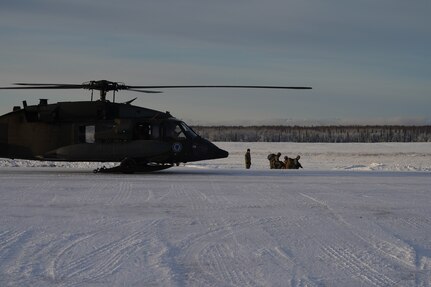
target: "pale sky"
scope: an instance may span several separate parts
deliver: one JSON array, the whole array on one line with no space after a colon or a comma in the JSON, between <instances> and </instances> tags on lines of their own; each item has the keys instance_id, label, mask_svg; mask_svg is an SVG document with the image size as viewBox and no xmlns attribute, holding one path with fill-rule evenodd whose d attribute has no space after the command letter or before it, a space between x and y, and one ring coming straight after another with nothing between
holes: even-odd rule
<instances>
[{"instance_id":1,"label":"pale sky","mask_svg":"<svg viewBox=\"0 0 431 287\"><path fill-rule=\"evenodd\" d=\"M16 82L67 83L78 84L86 81L103 79L124 82L129 85L269 85L312 86L313 90L264 91L260 90L166 90L161 94L148 94L121 92L116 98L123 102L138 96L134 104L164 111L168 110L175 116L192 123L261 123L275 119L297 122L318 121L340 123L398 123L431 124L431 16L431 0L425 0L342 0L219 0L215 1L193 0L102 0L25 0L21 1L1 1L0 6L0 86L8 86ZM48 98L49 102L81 100L89 100L89 92L84 90L30 91L4 91L0 92L0 114L8 112L25 100L30 104L36 104L39 98Z\"/></svg>"}]
</instances>

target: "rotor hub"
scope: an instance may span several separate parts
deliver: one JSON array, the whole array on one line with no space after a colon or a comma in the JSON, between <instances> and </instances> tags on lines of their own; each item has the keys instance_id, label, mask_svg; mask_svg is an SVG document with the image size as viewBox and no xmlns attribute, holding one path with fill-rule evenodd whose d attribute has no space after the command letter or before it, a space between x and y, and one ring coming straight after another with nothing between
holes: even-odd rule
<instances>
[{"instance_id":1,"label":"rotor hub","mask_svg":"<svg viewBox=\"0 0 431 287\"><path fill-rule=\"evenodd\" d=\"M126 87L124 83L120 82L113 82L105 80L99 80L95 81L84 82L81 86L85 89L92 90L106 91L104 92L112 91L116 91L126 89Z\"/></svg>"}]
</instances>

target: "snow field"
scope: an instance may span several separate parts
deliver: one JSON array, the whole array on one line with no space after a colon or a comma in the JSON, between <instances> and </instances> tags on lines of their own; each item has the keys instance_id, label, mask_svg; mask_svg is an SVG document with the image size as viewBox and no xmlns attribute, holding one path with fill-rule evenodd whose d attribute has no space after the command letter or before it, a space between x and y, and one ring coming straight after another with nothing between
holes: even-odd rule
<instances>
[{"instance_id":1,"label":"snow field","mask_svg":"<svg viewBox=\"0 0 431 287\"><path fill-rule=\"evenodd\" d=\"M252 143L219 143L220 147L227 149L232 155L226 159L195 163L150 174L92 174L93 164L71 165L65 163L28 167L33 162L17 161L3 161L12 164L0 168L0 286L431 286L431 200L430 153L429 144L409 145L386 144L381 146L367 145L288 145ZM278 151L291 155L301 154L304 170L268 170L266 153ZM252 149L253 170L243 170L244 152L248 146ZM373 163L379 164L382 168L373 169Z\"/></svg>"}]
</instances>

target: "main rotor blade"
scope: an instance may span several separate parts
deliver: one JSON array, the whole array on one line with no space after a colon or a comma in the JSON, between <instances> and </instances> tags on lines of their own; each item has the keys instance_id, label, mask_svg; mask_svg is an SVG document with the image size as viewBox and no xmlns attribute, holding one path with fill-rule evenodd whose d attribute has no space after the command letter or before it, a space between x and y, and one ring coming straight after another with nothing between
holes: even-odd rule
<instances>
[{"instance_id":1,"label":"main rotor blade","mask_svg":"<svg viewBox=\"0 0 431 287\"><path fill-rule=\"evenodd\" d=\"M56 84L46 83L14 83L14 85L27 86L82 86L82 84L62 84L54 83Z\"/></svg>"},{"instance_id":2,"label":"main rotor blade","mask_svg":"<svg viewBox=\"0 0 431 287\"><path fill-rule=\"evenodd\" d=\"M155 89L176 88L238 88L251 89L255 88L260 89L312 89L312 87L292 86L267 86L245 85L177 85L179 86L173 85L167 85L162 86L126 86L127 88L131 88L136 89L134 88Z\"/></svg>"},{"instance_id":3,"label":"main rotor blade","mask_svg":"<svg viewBox=\"0 0 431 287\"><path fill-rule=\"evenodd\" d=\"M226 88L230 89L234 88L249 89L302 89L312 89L311 87L301 86L279 86L257 85L168 85L148 86L150 85L142 86L129 86L122 83L112 82L104 80L92 81L81 84L60 84L38 83L14 83L19 86L9 87L0 87L0 89L20 90L27 89L84 89L106 91L104 92L110 91L127 90L144 93L161 93L161 91L155 91L150 89L179 89L188 88L186 89L195 88Z\"/></svg>"},{"instance_id":4,"label":"main rotor blade","mask_svg":"<svg viewBox=\"0 0 431 287\"><path fill-rule=\"evenodd\" d=\"M163 93L162 91L158 91L146 90L141 90L126 88L128 89L124 89L127 91L131 91L145 93Z\"/></svg>"},{"instance_id":5,"label":"main rotor blade","mask_svg":"<svg viewBox=\"0 0 431 287\"><path fill-rule=\"evenodd\" d=\"M26 89L79 89L84 88L80 85L62 85L56 86L52 85L54 86L31 86L13 87L0 87L0 89L21 89L19 90Z\"/></svg>"}]
</instances>

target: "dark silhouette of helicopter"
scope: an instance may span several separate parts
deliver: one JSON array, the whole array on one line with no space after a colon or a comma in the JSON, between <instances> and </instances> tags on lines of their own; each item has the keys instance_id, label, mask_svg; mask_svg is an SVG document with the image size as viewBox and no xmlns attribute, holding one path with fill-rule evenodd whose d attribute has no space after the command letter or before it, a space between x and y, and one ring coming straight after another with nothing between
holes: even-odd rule
<instances>
[{"instance_id":1,"label":"dark silhouette of helicopter","mask_svg":"<svg viewBox=\"0 0 431 287\"><path fill-rule=\"evenodd\" d=\"M131 105L134 99L124 103L115 103L115 92L125 90L146 93L161 93L156 89L183 88L248 88L271 89L310 89L310 87L260 86L195 86L130 86L123 83L100 80L76 84L56 84L18 83L11 87L0 87L2 89L86 89L91 91L91 101L61 102L51 104L45 99L41 99L38 105L28 105L24 100L23 107L15 106L12 112L0 116L0 157L6 158L51 161L120 162L120 165L112 168L100 168L96 172L147 172L165 169L180 163L228 157L228 152L219 148L209 141L199 136L185 123L175 118L169 113ZM100 91L100 99L93 101L93 90ZM107 100L108 91L113 91L113 102Z\"/></svg>"}]
</instances>

